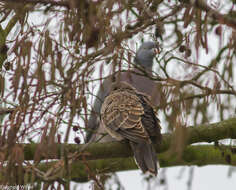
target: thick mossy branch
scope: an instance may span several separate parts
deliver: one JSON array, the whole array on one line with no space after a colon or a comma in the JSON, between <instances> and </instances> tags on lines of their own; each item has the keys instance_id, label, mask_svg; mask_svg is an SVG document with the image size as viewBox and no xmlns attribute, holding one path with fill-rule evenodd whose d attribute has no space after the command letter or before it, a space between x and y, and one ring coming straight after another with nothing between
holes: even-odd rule
<instances>
[{"instance_id":1,"label":"thick mossy branch","mask_svg":"<svg viewBox=\"0 0 236 190\"><path fill-rule=\"evenodd\" d=\"M230 118L232 119L225 120L221 122L210 124L196 126L190 127L185 128L185 144L188 145L195 143L204 142L214 142L223 139L229 138L236 139L236 118ZM107 158L123 158L132 156L132 152L127 142L110 142L108 143L95 143L78 145L74 144L70 144L66 145L67 152L74 152L79 151L83 149L86 154L86 160L91 160ZM174 138L175 134L164 134L163 136L162 145L156 145L156 149L158 153L163 152L169 149L172 141ZM25 160L33 160L35 152L37 149L37 144L27 144L24 146ZM56 144L57 154L48 156L44 156L44 158L60 158L61 144Z\"/></svg>"},{"instance_id":2,"label":"thick mossy branch","mask_svg":"<svg viewBox=\"0 0 236 190\"><path fill-rule=\"evenodd\" d=\"M236 166L236 153L231 153L235 151L229 151L236 148L226 146L222 149L213 145L195 145L197 146L192 145L185 148L181 158L179 158L177 154L171 153L167 151L158 155L161 167L182 166L198 165L199 166L216 164L227 165L231 165ZM113 158L85 161L80 160L76 161L70 166L69 170L70 176L69 174L70 179L75 181L82 182L87 182L90 178L88 173L96 174L121 171L131 170L138 169L132 157L128 158ZM38 165L40 170L46 171L56 163L51 161L51 163ZM65 172L60 173L63 177Z\"/></svg>"},{"instance_id":3,"label":"thick mossy branch","mask_svg":"<svg viewBox=\"0 0 236 190\"><path fill-rule=\"evenodd\" d=\"M156 145L161 167L197 165L200 166L204 165L217 164L231 165L236 166L236 147L227 146L223 145L219 146L209 145L190 145L190 144L202 142L215 142L221 139L231 138L232 139L236 138L236 118L232 118L221 122L184 128L183 129L185 139L183 148L181 152L172 148L178 133L168 134L163 134L163 141L161 145ZM93 177L96 174L119 171L123 171L137 169L137 167L132 156L132 152L127 142L112 142L108 143L95 143L79 145L71 144L66 145L66 153L73 153L77 152L82 155L80 156L65 168L64 159L59 162L54 161L37 165L37 168L46 173L41 179L50 180L46 174L51 173L53 170L52 178L61 177L65 179L83 182L87 181ZM24 146L25 160L32 160L39 149L37 144L26 144ZM57 149L57 153L49 156L43 152L41 159L50 158L61 158L60 154L61 144L55 144L56 147L50 146L47 147L47 142L43 146L45 150L50 149L46 152L55 152L50 150L52 147Z\"/></svg>"}]
</instances>

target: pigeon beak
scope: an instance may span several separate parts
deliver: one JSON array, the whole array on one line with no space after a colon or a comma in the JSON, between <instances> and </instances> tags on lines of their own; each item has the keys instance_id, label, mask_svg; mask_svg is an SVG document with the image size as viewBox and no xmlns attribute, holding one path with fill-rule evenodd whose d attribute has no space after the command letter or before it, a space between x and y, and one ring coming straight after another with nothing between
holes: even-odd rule
<instances>
[{"instance_id":1,"label":"pigeon beak","mask_svg":"<svg viewBox=\"0 0 236 190\"><path fill-rule=\"evenodd\" d=\"M160 49L157 47L155 48L153 48L153 52L156 54L159 54L160 53Z\"/></svg>"}]
</instances>

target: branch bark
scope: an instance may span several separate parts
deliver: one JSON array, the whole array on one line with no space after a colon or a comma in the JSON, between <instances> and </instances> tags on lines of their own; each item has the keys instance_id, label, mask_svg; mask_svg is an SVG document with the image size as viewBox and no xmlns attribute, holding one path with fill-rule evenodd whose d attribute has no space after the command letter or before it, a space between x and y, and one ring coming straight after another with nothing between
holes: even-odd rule
<instances>
[{"instance_id":1,"label":"branch bark","mask_svg":"<svg viewBox=\"0 0 236 190\"><path fill-rule=\"evenodd\" d=\"M222 14L213 9L207 5L206 0L195 0L192 4L192 1L190 0L179 0L179 2L189 4L191 4L196 7L208 13L209 16L216 21L221 24L223 24L233 28L236 29L236 19L231 16L226 14ZM69 8L67 9L73 8L73 4L77 1L76 0L72 3L71 3L68 1L61 1L43 0L0 0L3 2L22 3L40 4L47 5L64 7Z\"/></svg>"},{"instance_id":2,"label":"branch bark","mask_svg":"<svg viewBox=\"0 0 236 190\"><path fill-rule=\"evenodd\" d=\"M178 166L182 165L187 166L192 165L196 165L200 166L212 164L217 164L236 165L236 147L221 145L222 146L206 145L190 145L194 143L205 142L216 142L219 140L228 138L235 139L236 137L236 118L233 118L216 123L187 127L185 132L186 134L185 144L186 146L180 154L172 149L170 149L176 134L163 134L163 141L161 145L156 145L156 147L161 166L162 167ZM77 159L72 161L71 164L66 164L63 158L60 162L55 161L46 163L41 163L36 167L45 173L41 179L45 180L54 179L60 175L60 177L66 178L66 176L75 181L84 182L90 179L89 174L97 174L107 172L123 171L128 170L137 169L134 161L132 157L132 151L126 142L112 142L108 143L95 143L78 145L72 144L66 145L66 152L71 153L71 155L76 152L78 153ZM26 144L24 147L25 160L32 160L37 149L37 144ZM49 159L60 159L60 154L61 144L56 144L57 151L57 155L46 157ZM35 173L35 170L30 172ZM50 176L45 175L50 173ZM64 159L68 161L68 158ZM69 171L65 169L67 167Z\"/></svg>"},{"instance_id":3,"label":"branch bark","mask_svg":"<svg viewBox=\"0 0 236 190\"><path fill-rule=\"evenodd\" d=\"M222 14L213 9L207 5L207 1L205 0L194 0L193 2L193 4L191 0L179 0L180 2L188 4L192 4L195 7L196 7L208 13L209 16L220 24L223 24L235 29L236 29L236 19L231 16L227 14Z\"/></svg>"},{"instance_id":4,"label":"branch bark","mask_svg":"<svg viewBox=\"0 0 236 190\"><path fill-rule=\"evenodd\" d=\"M236 149L235 147L224 146L223 150L213 145L195 145L197 146L192 145L185 148L182 155L181 160L177 154L167 151L158 155L159 160L160 162L161 168L165 167L180 166L188 166L195 165L199 166L210 165L229 165L236 166L236 156L235 151L231 151ZM126 158L111 158L95 160L85 161L78 160L73 163L69 168L69 175L71 180L79 182L86 182L91 179L89 175L90 173L97 174L122 171L133 170L137 169L134 159L131 156ZM47 163L39 164L38 168L42 171L47 172L51 168L55 168L56 162L51 162ZM60 170L61 177L66 177L66 171Z\"/></svg>"},{"instance_id":5,"label":"branch bark","mask_svg":"<svg viewBox=\"0 0 236 190\"><path fill-rule=\"evenodd\" d=\"M185 144L190 145L194 143L206 142L210 143L211 142L215 142L219 140L229 138L236 139L236 118L233 118L219 122L210 124L206 124L195 126L186 127L185 135L186 139ZM86 153L86 160L90 160L103 159L111 158L128 157L132 156L132 152L127 142L110 142L108 143L95 143L78 145L74 144L68 144L65 146L67 151L72 153L77 151L84 150ZM173 139L175 134L163 134L163 139L161 145L154 145L158 153L164 152L170 148ZM24 148L25 156L24 156L26 160L34 160L34 155L36 151L37 144L25 144ZM60 151L62 144L56 144L57 150L57 154L53 156L49 156L45 159L60 159ZM82 160L82 157L78 159Z\"/></svg>"},{"instance_id":6,"label":"branch bark","mask_svg":"<svg viewBox=\"0 0 236 190\"><path fill-rule=\"evenodd\" d=\"M52 6L58 6L65 7L69 8L69 2L67 1L61 1L45 0L0 0L4 2L19 3L23 4L28 3L30 3L36 5L34 4L39 4L48 5L48 4Z\"/></svg>"},{"instance_id":7,"label":"branch bark","mask_svg":"<svg viewBox=\"0 0 236 190\"><path fill-rule=\"evenodd\" d=\"M0 106L0 115L3 115L12 113L16 110L13 108L1 108Z\"/></svg>"}]
</instances>

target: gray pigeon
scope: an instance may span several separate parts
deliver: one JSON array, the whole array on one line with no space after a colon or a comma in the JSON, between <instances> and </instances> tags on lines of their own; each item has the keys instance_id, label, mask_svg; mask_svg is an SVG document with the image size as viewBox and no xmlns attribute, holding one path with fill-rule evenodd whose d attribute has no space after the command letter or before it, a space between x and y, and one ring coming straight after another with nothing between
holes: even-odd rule
<instances>
[{"instance_id":1,"label":"gray pigeon","mask_svg":"<svg viewBox=\"0 0 236 190\"><path fill-rule=\"evenodd\" d=\"M98 141L102 142L111 141L115 140L108 135L104 136L105 132L104 129L99 127L100 119L100 112L102 104L106 96L109 94L113 80L114 76L110 76L104 80L100 87L93 106L92 109L91 115L88 121L87 131L86 136L85 142L91 142ZM128 72L130 71L125 72L117 73L115 77L117 79L120 81L124 81L132 85L137 91L145 93L152 97L151 102L157 107L160 103L160 85L143 74L137 67L132 70L135 72ZM144 42L140 47L136 53L135 62L136 65L141 66L148 76L152 76L153 59L157 52L158 48L158 44L153 42Z\"/></svg>"},{"instance_id":2,"label":"gray pigeon","mask_svg":"<svg viewBox=\"0 0 236 190\"><path fill-rule=\"evenodd\" d=\"M101 112L101 121L100 125L114 138L119 141L125 139L129 142L133 151L135 160L138 166L144 173L148 172L156 176L157 174L157 158L155 150L152 143L152 137L155 137L155 143L161 143L161 137L159 121L153 108L149 97L143 93L138 92L132 86L125 82L118 82L113 85L111 92L105 99L102 105Z\"/></svg>"}]
</instances>

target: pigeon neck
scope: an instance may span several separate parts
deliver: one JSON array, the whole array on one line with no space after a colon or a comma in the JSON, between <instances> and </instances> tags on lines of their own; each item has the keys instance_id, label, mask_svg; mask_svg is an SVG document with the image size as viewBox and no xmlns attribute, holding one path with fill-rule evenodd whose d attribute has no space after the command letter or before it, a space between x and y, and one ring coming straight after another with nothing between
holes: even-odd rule
<instances>
[{"instance_id":1,"label":"pigeon neck","mask_svg":"<svg viewBox=\"0 0 236 190\"><path fill-rule=\"evenodd\" d=\"M151 74L152 70L153 62L153 58L149 60L145 59L146 60L142 60L135 58L135 60L136 64L140 66L144 69L145 69L145 71L149 73L150 72Z\"/></svg>"},{"instance_id":2,"label":"pigeon neck","mask_svg":"<svg viewBox=\"0 0 236 190\"><path fill-rule=\"evenodd\" d=\"M152 67L143 67L141 64L141 68L139 67L134 69L135 72L138 73L143 74L143 72L144 72L151 76L152 74Z\"/></svg>"}]
</instances>

